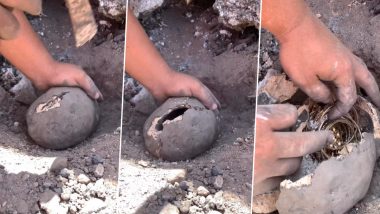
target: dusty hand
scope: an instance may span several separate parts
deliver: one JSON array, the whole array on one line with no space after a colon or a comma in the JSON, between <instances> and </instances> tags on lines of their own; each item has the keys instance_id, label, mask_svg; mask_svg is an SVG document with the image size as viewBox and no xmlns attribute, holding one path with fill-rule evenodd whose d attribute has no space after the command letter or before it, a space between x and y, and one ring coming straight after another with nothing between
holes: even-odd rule
<instances>
[{"instance_id":1,"label":"dusty hand","mask_svg":"<svg viewBox=\"0 0 380 214\"><path fill-rule=\"evenodd\" d=\"M56 86L76 86L81 88L92 98L96 100L102 100L103 96L91 78L79 67L75 65L55 62L48 76L44 76L37 80L33 81L34 85L41 90L45 90L51 87Z\"/></svg>"},{"instance_id":2,"label":"dusty hand","mask_svg":"<svg viewBox=\"0 0 380 214\"><path fill-rule=\"evenodd\" d=\"M27 12L28 13L34 15L38 15L41 13L42 9L42 4L41 0L0 0L0 39L4 39L5 40L14 38L17 34L19 29L19 24L16 18L12 13L12 10L16 9Z\"/></svg>"},{"instance_id":3,"label":"dusty hand","mask_svg":"<svg viewBox=\"0 0 380 214\"><path fill-rule=\"evenodd\" d=\"M283 68L293 81L308 95L316 101L326 103L337 101L334 108L330 113L329 118L334 119L347 113L351 108L355 102L357 97L356 84L364 89L367 94L378 107L380 107L380 94L378 86L374 78L365 65L362 60L357 57L336 38L315 16L305 18L298 26L278 38L281 44L280 57ZM325 83L330 81L334 87L332 91Z\"/></svg>"},{"instance_id":4,"label":"dusty hand","mask_svg":"<svg viewBox=\"0 0 380 214\"><path fill-rule=\"evenodd\" d=\"M333 135L331 131L309 132L278 132L295 124L298 117L296 107L286 104L278 105L260 105L257 107L256 126L255 160L254 171L254 194L256 195L270 191L278 187L284 176L293 174L300 166L302 156L315 152L323 148L326 143L333 140Z\"/></svg>"},{"instance_id":5,"label":"dusty hand","mask_svg":"<svg viewBox=\"0 0 380 214\"><path fill-rule=\"evenodd\" d=\"M220 107L220 103L210 90L202 83L197 79L191 76L177 72L173 71L166 77L164 77L162 81L159 81L157 89L151 91L153 95L158 101L163 101L170 97L174 97L185 96L194 97L200 100L208 109L215 110Z\"/></svg>"}]
</instances>

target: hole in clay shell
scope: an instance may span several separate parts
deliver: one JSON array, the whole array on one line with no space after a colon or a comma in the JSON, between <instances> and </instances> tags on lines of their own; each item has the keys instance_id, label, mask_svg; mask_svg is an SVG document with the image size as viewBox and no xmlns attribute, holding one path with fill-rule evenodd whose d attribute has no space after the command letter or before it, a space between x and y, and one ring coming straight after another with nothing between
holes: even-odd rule
<instances>
[{"instance_id":1,"label":"hole in clay shell","mask_svg":"<svg viewBox=\"0 0 380 214\"><path fill-rule=\"evenodd\" d=\"M36 109L36 111L37 113L46 112L50 110L55 108L59 108L60 107L60 103L64 96L65 95L69 93L70 92L62 92L61 94L52 96L53 97L46 102L38 105Z\"/></svg>"},{"instance_id":2,"label":"hole in clay shell","mask_svg":"<svg viewBox=\"0 0 380 214\"><path fill-rule=\"evenodd\" d=\"M172 121L181 116L191 107L184 106L180 106L179 108L173 110L167 114L162 117L157 123L156 128L157 131L162 131L163 129L163 124L168 121Z\"/></svg>"}]
</instances>

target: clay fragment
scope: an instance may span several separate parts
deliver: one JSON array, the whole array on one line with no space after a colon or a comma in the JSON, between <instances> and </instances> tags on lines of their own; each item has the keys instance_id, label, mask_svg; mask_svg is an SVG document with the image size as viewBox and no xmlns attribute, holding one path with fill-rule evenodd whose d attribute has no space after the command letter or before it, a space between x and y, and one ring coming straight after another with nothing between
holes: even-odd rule
<instances>
[{"instance_id":1,"label":"clay fragment","mask_svg":"<svg viewBox=\"0 0 380 214\"><path fill-rule=\"evenodd\" d=\"M29 135L33 139L35 143L43 147L51 149L64 149L76 145L86 139L94 130L99 120L98 108L97 103L86 95L81 89L72 87L57 87L50 89L36 100L28 109L26 117Z\"/></svg>"},{"instance_id":2,"label":"clay fragment","mask_svg":"<svg viewBox=\"0 0 380 214\"><path fill-rule=\"evenodd\" d=\"M217 136L217 127L218 119L214 112L205 108L199 101L193 98L181 97L183 98L170 98L156 110L152 114L145 123L144 128L144 132L145 146L150 153L156 157L171 161L178 161L192 158L202 153L211 147Z\"/></svg>"}]
</instances>

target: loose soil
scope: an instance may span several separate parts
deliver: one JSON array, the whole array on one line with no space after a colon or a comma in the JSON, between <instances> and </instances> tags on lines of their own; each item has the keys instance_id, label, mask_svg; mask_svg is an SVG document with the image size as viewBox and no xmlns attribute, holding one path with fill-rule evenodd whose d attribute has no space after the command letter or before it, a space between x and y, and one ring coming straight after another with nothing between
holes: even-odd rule
<instances>
[{"instance_id":1,"label":"loose soil","mask_svg":"<svg viewBox=\"0 0 380 214\"><path fill-rule=\"evenodd\" d=\"M197 3L191 6L187 6L183 3L171 4L157 11L141 20L149 36L171 67L185 73L195 76L210 88L223 105L220 111L221 120L219 136L211 149L195 158L187 161L175 162L168 162L156 159L144 149L144 141L142 135L143 124L149 115L140 113L126 98L124 105L123 134L119 180L120 192L119 205L121 213L159 213L167 203L175 204L182 211L186 210L190 213L207 213L211 211L217 211L221 213L250 213L253 146L253 131L255 102L254 98L256 77L258 31L253 28L248 28L242 32L229 30L218 23L218 17L211 7L212 3ZM200 186L206 187L211 193L206 199L196 195L195 190ZM219 175L224 181L221 188L217 188L212 184ZM207 205L207 201L217 199L223 202L215 207ZM182 171L188 172L186 176L181 179ZM127 90L125 94L132 94Z\"/></svg>"},{"instance_id":2,"label":"loose soil","mask_svg":"<svg viewBox=\"0 0 380 214\"><path fill-rule=\"evenodd\" d=\"M49 172L50 166L56 157L62 157L67 158L68 162L67 168L74 171L75 177L82 173L88 175L93 183L101 178L92 176L95 166L92 160L97 159L96 164L104 165L104 172L103 177L105 190L102 197L92 196L85 196L85 191L73 190L72 194L79 195L78 199L71 199L67 202L61 201L60 206L70 207L84 203L90 198L96 197L105 202L105 208L98 213L114 213L116 206L116 192L118 176L118 167L120 135L118 129L120 125L123 64L124 34L124 23L115 23L96 14L97 21L103 20L107 22L109 26L99 25L99 33L92 41L80 48L75 47L69 16L63 0L44 1L44 14L39 17L29 17L31 23L54 58L61 61L72 63L82 66L95 82L104 95L105 99L100 105L100 122L95 132L86 141L75 147L61 151L53 151L42 148L34 144L27 134L25 116L28 106L17 102L10 93L5 92L6 97L0 107L0 213L44 213L39 206L38 202L42 193L51 190L59 194L68 184L53 173ZM1 58L2 72L11 69L15 76L11 78L3 76L0 80L0 84L6 91L20 79L16 70ZM83 205L78 205L79 209Z\"/></svg>"}]
</instances>

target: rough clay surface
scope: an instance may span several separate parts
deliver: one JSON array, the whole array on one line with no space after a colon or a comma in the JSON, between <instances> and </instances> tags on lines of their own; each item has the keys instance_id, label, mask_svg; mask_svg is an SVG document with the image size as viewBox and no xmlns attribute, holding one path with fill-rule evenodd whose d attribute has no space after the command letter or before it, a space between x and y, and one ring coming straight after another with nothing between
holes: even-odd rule
<instances>
[{"instance_id":1,"label":"rough clay surface","mask_svg":"<svg viewBox=\"0 0 380 214\"><path fill-rule=\"evenodd\" d=\"M148 1L144 0L130 0L129 2L129 6L132 10L134 12L135 16L139 17L140 14L147 14L152 12L162 6L164 2L164 0L152 0Z\"/></svg>"},{"instance_id":2,"label":"rough clay surface","mask_svg":"<svg viewBox=\"0 0 380 214\"><path fill-rule=\"evenodd\" d=\"M259 29L260 9L260 0L216 0L213 6L215 10L219 13L219 20L225 25L233 29L241 30L249 26L254 26Z\"/></svg>"},{"instance_id":3,"label":"rough clay surface","mask_svg":"<svg viewBox=\"0 0 380 214\"><path fill-rule=\"evenodd\" d=\"M80 143L88 137L93 131L99 120L99 115L97 103L89 97L87 95L82 89L71 87L56 87L50 89L36 100L34 102L29 108L26 117L29 135L31 136L35 143L45 148L54 149L65 149Z\"/></svg>"},{"instance_id":4,"label":"rough clay surface","mask_svg":"<svg viewBox=\"0 0 380 214\"><path fill-rule=\"evenodd\" d=\"M372 178L373 171L376 160L376 153L373 135L364 133L362 143L341 161L334 158L330 159L321 163L312 176L310 185L305 184L303 187L287 187L282 182L280 195L276 205L279 213L313 213L316 209L320 213L326 214L333 213L345 213L355 204L365 196Z\"/></svg>"},{"instance_id":5,"label":"rough clay surface","mask_svg":"<svg viewBox=\"0 0 380 214\"><path fill-rule=\"evenodd\" d=\"M0 191L0 213L17 213L21 214L38 213L58 213L66 211L71 214L85 211L89 213L116 213L116 205L120 132L121 97L124 44L124 25L110 21L104 22L105 18L94 9L99 28L98 34L93 40L80 48L76 48L72 33L72 26L63 0L59 1L44 1L44 15L39 17L29 17L33 27L43 42L55 59L63 62L74 63L82 67L95 82L105 97L104 101L99 103L100 121L94 133L82 143L74 147L64 150L53 150L45 149L35 144L27 134L27 130L25 117L28 106L24 104L29 102L31 97L19 96L9 91L16 85L20 83L22 78L18 71L0 56ZM22 90L11 90L21 94L30 94L30 86ZM108 23L105 26L99 23Z\"/></svg>"},{"instance_id":6,"label":"rough clay surface","mask_svg":"<svg viewBox=\"0 0 380 214\"><path fill-rule=\"evenodd\" d=\"M155 45L173 69L190 74L198 78L211 89L222 105L219 112L220 120L220 133L212 147L207 151L188 161L168 162L157 159L145 149L142 131L144 123L151 112L147 114L140 111L141 106L131 103L131 97L135 96L139 87L128 78L126 83L125 94L130 95L125 97L124 109L123 136L120 167L120 213L129 213L143 214L160 213L164 208L169 206L173 212L200 214L250 214L252 171L254 108L254 100L256 76L257 55L257 30L253 27L247 29L243 32L234 31L223 26L218 20L218 16L212 7L213 1L194 1L188 6L182 1L178 4L171 4L154 12L143 21L143 25L148 34ZM167 204L174 205L177 209Z\"/></svg>"},{"instance_id":7,"label":"rough clay surface","mask_svg":"<svg viewBox=\"0 0 380 214\"><path fill-rule=\"evenodd\" d=\"M203 104L196 99L183 97L184 98L170 98L155 111L152 114L147 120L144 126L144 133L145 145L148 151L158 158L171 161L178 161L192 158L202 153L211 147L215 140L217 133L218 120L214 112L205 108ZM164 119L167 117L185 107L185 112L181 112L181 114L169 119ZM157 126L163 126L159 129Z\"/></svg>"},{"instance_id":8,"label":"rough clay surface","mask_svg":"<svg viewBox=\"0 0 380 214\"><path fill-rule=\"evenodd\" d=\"M120 21L120 20L125 19L126 11L126 0L97 0L99 4L98 11L108 18L111 18Z\"/></svg>"},{"instance_id":9,"label":"rough clay surface","mask_svg":"<svg viewBox=\"0 0 380 214\"><path fill-rule=\"evenodd\" d=\"M380 82L380 75L377 73L380 69L379 57L380 49L379 34L380 0L323 0L319 1L307 0L314 14L320 18L322 22L326 24L343 43L349 47L356 55L362 58L374 75L378 85ZM378 213L380 206L380 159L378 159L375 166L371 183L368 192L365 197L352 208L348 213L351 214L373 214ZM269 69L282 70L279 59L279 47L277 42L272 35L265 31L261 36L261 54L259 80L262 80ZM289 102L299 104L294 99ZM377 145L379 151L378 141Z\"/></svg>"}]
</instances>

